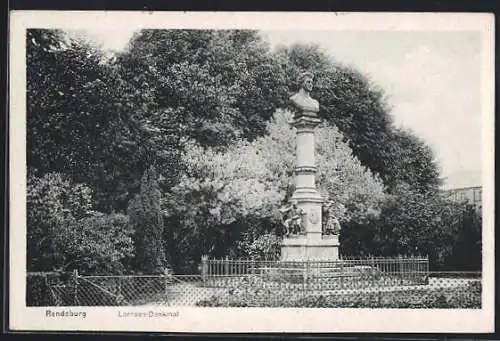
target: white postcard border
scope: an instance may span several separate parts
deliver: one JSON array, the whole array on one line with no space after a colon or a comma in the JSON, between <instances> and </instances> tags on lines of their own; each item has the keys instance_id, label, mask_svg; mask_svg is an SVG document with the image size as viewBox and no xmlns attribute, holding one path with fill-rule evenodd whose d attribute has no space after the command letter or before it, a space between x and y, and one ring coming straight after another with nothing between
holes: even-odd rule
<instances>
[{"instance_id":1,"label":"white postcard border","mask_svg":"<svg viewBox=\"0 0 500 341\"><path fill-rule=\"evenodd\" d=\"M494 324L494 108L494 19L492 14L410 13L228 13L205 12L201 13L113 12L12 11L10 18L10 147L9 153L10 161L10 265L10 328L14 330L91 331L157 331L180 332L462 332L469 333L493 331ZM483 33L482 96L483 114L483 308L478 310L414 309L314 309L240 308L136 307L109 308L105 307L25 307L26 244L26 205L25 201L26 157L26 78L25 29L30 28L62 28L66 29L101 28L105 30L116 30L121 26L129 28L240 28L308 30L444 30L457 31L475 30ZM85 311L87 317L47 317L47 311ZM138 318L120 317L121 312L163 312L163 316Z\"/></svg>"}]
</instances>

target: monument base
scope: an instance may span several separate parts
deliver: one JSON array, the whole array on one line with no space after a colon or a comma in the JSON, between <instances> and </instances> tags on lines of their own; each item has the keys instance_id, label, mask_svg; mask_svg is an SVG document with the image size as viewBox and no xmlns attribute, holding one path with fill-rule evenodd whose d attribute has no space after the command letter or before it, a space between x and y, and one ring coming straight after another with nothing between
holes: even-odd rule
<instances>
[{"instance_id":1,"label":"monument base","mask_svg":"<svg viewBox=\"0 0 500 341\"><path fill-rule=\"evenodd\" d=\"M335 261L339 259L339 244L338 235L325 235L318 239L309 239L305 236L289 237L284 237L281 248L281 261L304 261L308 260L315 261Z\"/></svg>"}]
</instances>

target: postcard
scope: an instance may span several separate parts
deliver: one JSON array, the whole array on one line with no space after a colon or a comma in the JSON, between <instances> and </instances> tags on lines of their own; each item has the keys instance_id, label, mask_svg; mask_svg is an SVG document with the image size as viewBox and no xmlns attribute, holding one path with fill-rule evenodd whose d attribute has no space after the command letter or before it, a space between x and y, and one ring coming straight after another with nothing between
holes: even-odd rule
<instances>
[{"instance_id":1,"label":"postcard","mask_svg":"<svg viewBox=\"0 0 500 341\"><path fill-rule=\"evenodd\" d=\"M451 332L474 333L494 331L494 16L486 13L374 13L228 12L12 11L10 28L9 169L9 328L15 331L229 332Z\"/></svg>"}]
</instances>

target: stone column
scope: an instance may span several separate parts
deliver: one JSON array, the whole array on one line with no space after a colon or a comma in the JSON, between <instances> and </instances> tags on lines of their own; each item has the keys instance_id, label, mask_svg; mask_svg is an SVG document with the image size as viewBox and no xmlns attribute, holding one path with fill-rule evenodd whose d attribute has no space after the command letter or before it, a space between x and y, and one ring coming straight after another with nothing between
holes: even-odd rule
<instances>
[{"instance_id":1,"label":"stone column","mask_svg":"<svg viewBox=\"0 0 500 341\"><path fill-rule=\"evenodd\" d=\"M295 191L291 199L297 201L298 207L302 209L306 214L304 224L307 239L313 240L317 240L321 239L322 231L322 208L323 200L316 188L315 177L316 172L315 153L315 128L322 121L315 117L302 115L294 119L291 123L297 130L296 146Z\"/></svg>"},{"instance_id":2,"label":"stone column","mask_svg":"<svg viewBox=\"0 0 500 341\"><path fill-rule=\"evenodd\" d=\"M305 235L286 237L282 241L281 260L311 260L332 261L338 259L338 235L323 236L322 231L322 213L323 199L317 189L315 181L316 170L315 149L315 129L321 122L317 115L319 108L319 103L308 95L312 88L313 74L305 73L298 78L302 88L294 95L290 99L296 109L294 120L290 123L297 129L295 181L296 188L290 200L296 202L299 209L304 212L303 223L305 230Z\"/></svg>"}]
</instances>

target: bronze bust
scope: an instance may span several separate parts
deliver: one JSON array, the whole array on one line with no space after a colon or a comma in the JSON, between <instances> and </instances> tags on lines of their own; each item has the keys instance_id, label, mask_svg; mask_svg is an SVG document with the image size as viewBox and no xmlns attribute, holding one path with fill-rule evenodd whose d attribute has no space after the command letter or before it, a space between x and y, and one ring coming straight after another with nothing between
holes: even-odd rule
<instances>
[{"instance_id":1,"label":"bronze bust","mask_svg":"<svg viewBox=\"0 0 500 341\"><path fill-rule=\"evenodd\" d=\"M318 101L310 97L310 92L313 87L313 74L309 72L305 72L300 74L298 78L298 82L301 86L300 90L297 93L290 97L290 99L294 105L299 111L297 116L311 116L316 117L316 114L319 110L319 105Z\"/></svg>"}]
</instances>

